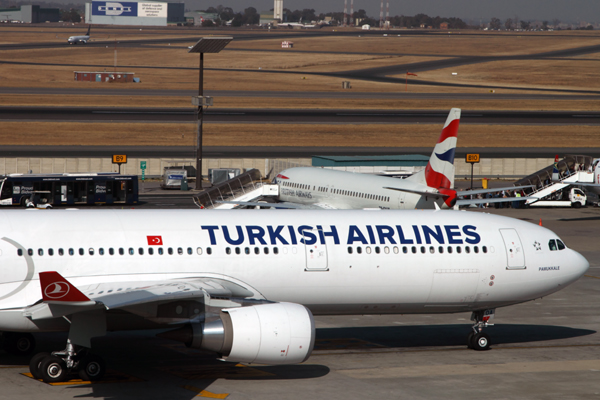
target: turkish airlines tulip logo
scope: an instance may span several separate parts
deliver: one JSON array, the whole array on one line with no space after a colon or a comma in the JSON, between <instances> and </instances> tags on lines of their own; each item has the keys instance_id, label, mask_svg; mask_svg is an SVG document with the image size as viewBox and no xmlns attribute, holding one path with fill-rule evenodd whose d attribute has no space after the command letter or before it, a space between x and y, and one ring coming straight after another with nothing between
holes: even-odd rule
<instances>
[{"instance_id":1,"label":"turkish airlines tulip logo","mask_svg":"<svg viewBox=\"0 0 600 400\"><path fill-rule=\"evenodd\" d=\"M160 236L147 236L147 239L148 245L163 245L162 237Z\"/></svg>"},{"instance_id":2,"label":"turkish airlines tulip logo","mask_svg":"<svg viewBox=\"0 0 600 400\"><path fill-rule=\"evenodd\" d=\"M55 282L50 284L44 289L44 293L47 298L54 299L60 299L64 297L68 294L70 289L68 283L64 282Z\"/></svg>"}]
</instances>

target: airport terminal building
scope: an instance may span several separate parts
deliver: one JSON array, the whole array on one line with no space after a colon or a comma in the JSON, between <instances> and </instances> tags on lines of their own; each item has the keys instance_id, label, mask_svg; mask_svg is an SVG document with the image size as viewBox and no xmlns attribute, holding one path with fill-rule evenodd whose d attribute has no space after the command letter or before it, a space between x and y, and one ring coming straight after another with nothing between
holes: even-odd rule
<instances>
[{"instance_id":1,"label":"airport terminal building","mask_svg":"<svg viewBox=\"0 0 600 400\"><path fill-rule=\"evenodd\" d=\"M85 4L85 22L89 24L122 25L145 26L166 26L169 24L181 24L185 23L185 3L173 3L154 1L128 1L124 2L106 1L93 1Z\"/></svg>"}]
</instances>

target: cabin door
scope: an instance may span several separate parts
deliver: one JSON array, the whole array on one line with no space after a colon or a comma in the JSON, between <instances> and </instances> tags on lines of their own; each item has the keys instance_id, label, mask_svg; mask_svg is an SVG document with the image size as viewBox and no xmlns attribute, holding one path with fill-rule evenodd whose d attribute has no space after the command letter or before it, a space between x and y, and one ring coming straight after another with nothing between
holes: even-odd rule
<instances>
[{"instance_id":1,"label":"cabin door","mask_svg":"<svg viewBox=\"0 0 600 400\"><path fill-rule=\"evenodd\" d=\"M319 233L317 229L313 229L311 230L306 230L303 232L311 232L317 239L316 243L310 245L305 243L306 266L305 271L328 271L328 263L327 248L326 244L320 244L320 240ZM310 235L305 234L304 237L306 241L310 241Z\"/></svg>"},{"instance_id":2,"label":"cabin door","mask_svg":"<svg viewBox=\"0 0 600 400\"><path fill-rule=\"evenodd\" d=\"M525 269L525 258L523 248L520 239L516 230L514 229L500 229L501 234L504 242L507 256L507 269Z\"/></svg>"}]
</instances>

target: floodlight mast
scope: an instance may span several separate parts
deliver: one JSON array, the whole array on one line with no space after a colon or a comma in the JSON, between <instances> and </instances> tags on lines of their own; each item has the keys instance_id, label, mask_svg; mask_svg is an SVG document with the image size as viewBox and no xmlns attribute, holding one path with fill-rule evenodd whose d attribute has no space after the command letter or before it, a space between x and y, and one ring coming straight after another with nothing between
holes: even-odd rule
<instances>
[{"instance_id":1,"label":"floodlight mast","mask_svg":"<svg viewBox=\"0 0 600 400\"><path fill-rule=\"evenodd\" d=\"M196 160L196 179L195 190L202 190L202 138L203 108L205 106L212 105L212 99L208 99L203 96L203 79L204 57L204 53L219 53L234 37L205 37L200 40L188 50L188 53L199 53L199 82L198 97L192 97L192 104L197 106L197 136L195 156Z\"/></svg>"}]
</instances>

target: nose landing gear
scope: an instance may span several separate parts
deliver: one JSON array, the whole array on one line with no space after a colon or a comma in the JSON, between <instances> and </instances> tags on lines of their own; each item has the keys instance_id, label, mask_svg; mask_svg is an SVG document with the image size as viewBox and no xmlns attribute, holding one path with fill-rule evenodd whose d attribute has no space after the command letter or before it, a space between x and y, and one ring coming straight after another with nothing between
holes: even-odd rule
<instances>
[{"instance_id":1,"label":"nose landing gear","mask_svg":"<svg viewBox=\"0 0 600 400\"><path fill-rule=\"evenodd\" d=\"M489 310L476 311L472 313L471 320L474 321L473 330L468 336L467 343L468 348L480 351L490 350L490 339L489 335L483 332L483 328L494 325L487 322L495 315L495 309L487 309Z\"/></svg>"}]
</instances>

